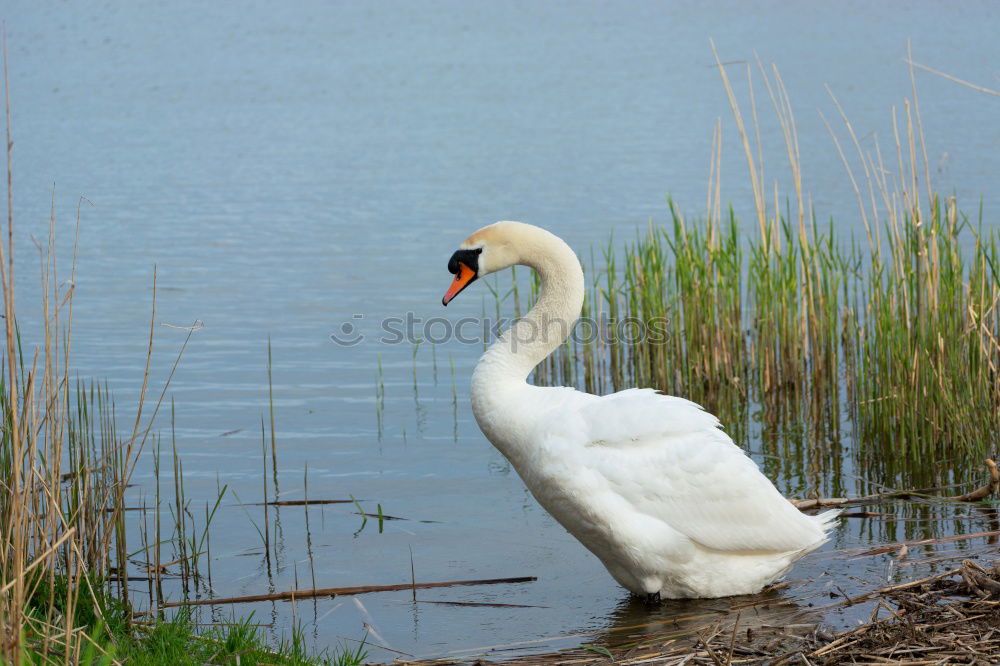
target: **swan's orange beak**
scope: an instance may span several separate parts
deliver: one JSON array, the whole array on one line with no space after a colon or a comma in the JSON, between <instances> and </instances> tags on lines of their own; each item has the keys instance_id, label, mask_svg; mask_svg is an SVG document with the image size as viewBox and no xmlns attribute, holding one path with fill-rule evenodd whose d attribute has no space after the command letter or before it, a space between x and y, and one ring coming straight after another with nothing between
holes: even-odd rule
<instances>
[{"instance_id":1,"label":"swan's orange beak","mask_svg":"<svg viewBox=\"0 0 1000 666\"><path fill-rule=\"evenodd\" d=\"M477 276L473 270L463 263L458 262L459 271L443 297L442 304L446 307L449 302L475 280Z\"/></svg>"}]
</instances>

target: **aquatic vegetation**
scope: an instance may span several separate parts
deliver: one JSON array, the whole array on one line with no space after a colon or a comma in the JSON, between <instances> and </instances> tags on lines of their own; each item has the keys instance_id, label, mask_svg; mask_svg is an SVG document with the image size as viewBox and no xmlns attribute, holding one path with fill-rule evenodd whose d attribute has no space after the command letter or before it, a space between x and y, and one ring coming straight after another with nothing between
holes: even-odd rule
<instances>
[{"instance_id":1,"label":"aquatic vegetation","mask_svg":"<svg viewBox=\"0 0 1000 666\"><path fill-rule=\"evenodd\" d=\"M8 339L0 370L0 590L0 661L7 663L258 663L360 663L365 647L344 649L334 654L307 655L303 632L297 628L276 646L249 617L203 629L198 616L183 608L174 614L136 614L137 583L147 588L141 595L152 605L163 605L165 583L185 600L211 592L211 525L228 487L220 487L214 501L205 502L203 520L184 490L184 467L172 435L169 473L163 466L161 440L151 433L151 425L164 400L166 385L150 408L146 407L151 349L147 351L144 385L132 428L124 433L118 429L118 412L106 384L73 382L69 368L73 295L72 281L60 282L55 263L55 219L43 256L43 318L39 348L27 353L12 305L11 264L2 261ZM150 453L154 477L152 504L125 492L142 453ZM163 497L164 483L173 485L171 498ZM194 328L182 342L179 359ZM169 526L161 523L164 514L171 516ZM0 254L10 247L0 243Z\"/></svg>"},{"instance_id":2,"label":"aquatic vegetation","mask_svg":"<svg viewBox=\"0 0 1000 666\"><path fill-rule=\"evenodd\" d=\"M803 192L793 114L778 71L758 67L783 129L796 196L780 208L776 184L772 204L764 189L764 172L723 66L719 65L749 165L757 215L755 232L745 230L731 209L724 214L719 203L720 128L716 131L706 217L692 222L670 201L670 224L650 226L622 244L610 239L596 262L591 253L584 318L608 323L606 336L579 331L535 371L535 382L573 385L598 393L634 386L651 386L698 401L721 416L739 440L751 415L758 415L765 428L808 426L813 446L837 446L849 432L858 453L887 481L904 474L908 481L942 480L990 452L1000 433L1000 228L962 213L954 197L943 198L930 187L917 103L905 102L905 131L893 115L897 164L893 173L877 144L864 149L843 117L865 178L857 180L835 134L834 139L855 186L866 239L843 233L832 221L820 225ZM630 335L625 322L640 323L644 335Z\"/></svg>"},{"instance_id":3,"label":"aquatic vegetation","mask_svg":"<svg viewBox=\"0 0 1000 666\"><path fill-rule=\"evenodd\" d=\"M711 220L699 227L685 222L674 206L672 228L651 228L623 248L620 261L612 260L588 293L589 311L607 311L610 320L667 321L660 337L611 336L568 343L535 375L538 381L581 385L588 390L616 390L628 386L651 386L689 397L732 416L748 401L758 407L766 422L807 421L837 437L844 418L855 426L854 435L862 451L897 454L901 462L928 456L984 456L1000 434L1000 327L997 230L980 231L959 214L953 199L942 208L937 201L927 222L907 217L905 227L889 226L889 251L865 253L837 238L832 226L822 233L815 224L807 233L795 234L781 218L763 239L742 237L732 216L723 226ZM780 233L780 246L771 240Z\"/></svg>"},{"instance_id":4,"label":"aquatic vegetation","mask_svg":"<svg viewBox=\"0 0 1000 666\"><path fill-rule=\"evenodd\" d=\"M205 631L198 615L183 608L169 616L161 612L138 613L137 594L152 608L164 607L164 582L186 601L212 592L211 524L228 489L223 484L201 513L184 491L184 464L177 450L171 401L171 461L165 470L160 439L152 430L179 361L199 323L187 329L165 383L153 399L149 397L156 301L156 274L154 270L149 336L140 394L129 429L119 430L120 414L106 384L73 380L71 369L76 246L68 280L57 270L56 215L50 216L47 242L39 246L41 269L41 318L37 330L21 330L15 309L11 181L8 177L8 234L0 244L0 289L3 295L4 344L0 366L0 663L148 663L152 664L221 663L361 663L366 653L365 644L333 653L307 654L303 630L294 626L289 639L267 636L248 618L213 624ZM154 478L153 497L126 491L143 454L150 457ZM273 392L269 392L272 468L277 462L273 417ZM267 450L262 429L265 499L267 495ZM269 524L265 502L265 542ZM163 525L162 516L170 515L170 525ZM172 497L162 492L172 483Z\"/></svg>"}]
</instances>

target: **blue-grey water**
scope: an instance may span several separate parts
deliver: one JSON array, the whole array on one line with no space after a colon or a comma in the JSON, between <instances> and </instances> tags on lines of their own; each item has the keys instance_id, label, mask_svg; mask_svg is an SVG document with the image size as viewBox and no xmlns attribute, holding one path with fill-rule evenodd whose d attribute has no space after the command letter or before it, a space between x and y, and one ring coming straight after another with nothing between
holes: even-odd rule
<instances>
[{"instance_id":1,"label":"blue-grey water","mask_svg":"<svg viewBox=\"0 0 1000 666\"><path fill-rule=\"evenodd\" d=\"M380 343L381 320L395 316L462 318L493 311L493 299L483 284L464 293L446 312L440 305L449 254L470 231L500 218L546 225L587 256L592 245L668 218L667 196L692 218L704 212L713 129L720 118L724 134L721 197L752 223L750 180L709 42L712 37L749 115L746 63L778 64L795 112L806 191L821 221L833 217L846 233L863 234L854 193L821 111L858 167L851 141L825 86L834 92L867 153L878 143L895 170L892 110L905 128L904 99L912 97L906 40L916 61L988 88L1000 89L1000 13L992 2L763 2L523 2L79 3L9 0L0 9L7 26L14 141L14 196L19 302L26 323L38 306L37 254L30 238L43 238L54 206L65 277L78 201L81 215L72 364L81 378L107 379L123 415L132 409L142 381L155 266L157 278L152 390L158 394L186 332L173 327L200 322L170 387L187 494L197 510L224 483L231 489L212 527L213 589L219 597L311 586L325 587L408 582L412 563L419 581L537 575L533 584L420 591L418 599L524 604L532 608L413 604L409 592L238 607L285 632L295 618L319 648L362 637L407 654L430 655L521 641L529 651L593 640L556 637L642 623L645 616L592 558L540 509L471 419L466 387L482 345ZM1000 99L916 69L928 164L936 187L993 221L1000 207ZM281 509L276 561L269 577L258 534L261 508L233 506L262 499L261 417L268 413L267 350L270 338L281 498L301 499L308 464L310 498L357 498L365 510L413 519L364 525L351 504L311 509L313 573L309 564L302 507ZM755 86L768 192L775 179L792 196L780 128L759 77ZM808 558L792 575L804 579L832 569L830 552L887 538L884 530L849 519L826 551ZM153 478L148 450L134 476L147 500ZM363 341L340 347L329 338L347 321ZM790 493L811 490L800 477L778 479ZM378 385L385 385L382 432L376 417ZM156 429L169 441L169 418L159 418ZM660 611L690 615L695 603ZM845 568L837 585L857 586Z\"/></svg>"}]
</instances>

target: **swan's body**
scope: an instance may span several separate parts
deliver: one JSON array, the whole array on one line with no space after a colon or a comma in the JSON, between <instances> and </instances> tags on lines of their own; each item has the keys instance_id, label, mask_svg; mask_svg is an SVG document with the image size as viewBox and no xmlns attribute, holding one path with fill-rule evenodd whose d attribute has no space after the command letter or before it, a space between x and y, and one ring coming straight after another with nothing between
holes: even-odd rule
<instances>
[{"instance_id":1,"label":"swan's body","mask_svg":"<svg viewBox=\"0 0 1000 666\"><path fill-rule=\"evenodd\" d=\"M477 231L462 244L448 265L457 278L444 300L445 304L478 276L517 264L529 265L541 275L541 294L535 307L486 351L473 373L471 398L474 414L483 433L510 461L539 503L564 527L602 561L615 580L634 593L672 598L711 597L755 593L785 573L797 559L826 541L826 533L837 511L809 517L795 509L720 428L718 420L695 403L646 389L631 389L600 397L568 388L542 388L525 382L532 369L563 341L580 315L584 292L583 273L576 255L561 239L537 227L515 222L500 222Z\"/></svg>"}]
</instances>

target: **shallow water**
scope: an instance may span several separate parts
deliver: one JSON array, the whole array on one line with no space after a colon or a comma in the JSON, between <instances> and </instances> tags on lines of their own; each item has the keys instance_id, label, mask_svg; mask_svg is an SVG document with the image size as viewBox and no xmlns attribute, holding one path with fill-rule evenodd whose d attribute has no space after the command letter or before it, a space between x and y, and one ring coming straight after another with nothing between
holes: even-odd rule
<instances>
[{"instance_id":1,"label":"shallow water","mask_svg":"<svg viewBox=\"0 0 1000 666\"><path fill-rule=\"evenodd\" d=\"M885 150L892 145L890 108L911 93L904 41L913 38L914 59L982 85L1000 87L997 15L989 3L809 5L537 3L303 3L279 12L266 3L236 11L193 3L61 6L15 1L6 8L14 120L16 240L25 331L38 298L30 236L44 237L52 196L64 247L69 244L78 198L83 204L74 334L74 364L82 378L108 379L123 414L132 406L141 383L155 264L158 272L156 322L184 326L201 319L170 390L176 410L176 440L194 513L225 483L231 490L212 528L213 591L223 597L310 585L329 586L409 582L411 561L418 581L536 575L536 583L421 591L415 605L409 592L240 607L283 629L300 619L319 647L364 636L399 651L423 656L524 641L506 655L593 640L575 635L725 607L726 602L672 603L653 613L631 602L597 563L537 506L506 463L479 434L467 405L468 378L481 344L385 344L380 321L412 312L424 338L426 321L492 314L494 301L482 284L442 310L446 258L470 230L498 219L521 219L550 227L586 256L591 245L667 218L667 194L692 216L703 210L713 127L721 117L726 134L722 197L743 214L752 210L749 183L708 41L713 36L722 60L777 62L796 110L805 181L821 221L832 215L846 232L862 233L848 178L816 108L845 136L823 84L829 83L868 147L876 134ZM918 71L917 78L929 163L939 188L989 212L999 210L1000 137L996 99ZM988 519L922 522L848 518L826 549L797 566L790 577L835 583L850 593L885 575L886 556L848 560L833 553L896 539L954 533ZM261 417L268 412L267 339L271 337L281 499L302 498L307 463L311 499L356 497L365 511L410 519L362 523L350 503L309 509L314 571L310 571L302 507L272 512L278 552L269 575L258 534L262 510L234 505L262 499ZM847 466L840 477L807 455L792 463L766 467L788 493L869 492ZM158 325L152 386L162 385L185 332ZM786 182L779 123L760 107L769 176ZM338 346L329 339L346 322L366 338L355 346ZM148 451L135 476L148 502L153 479ZM527 607L448 606L429 601L497 602ZM765 449L757 426L746 444L762 463ZM376 386L385 387L382 428L376 416ZM808 592L796 588L776 593L792 600ZM158 425L169 442L166 408Z\"/></svg>"}]
</instances>

